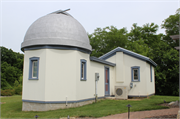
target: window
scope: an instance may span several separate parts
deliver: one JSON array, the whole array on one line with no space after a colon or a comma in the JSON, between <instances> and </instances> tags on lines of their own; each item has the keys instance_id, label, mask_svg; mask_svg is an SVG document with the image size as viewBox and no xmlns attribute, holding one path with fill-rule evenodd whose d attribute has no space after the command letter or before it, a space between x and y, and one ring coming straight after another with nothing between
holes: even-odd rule
<instances>
[{"instance_id":1,"label":"window","mask_svg":"<svg viewBox=\"0 0 180 119\"><path fill-rule=\"evenodd\" d=\"M152 83L152 66L150 64L150 80Z\"/></svg>"},{"instance_id":2,"label":"window","mask_svg":"<svg viewBox=\"0 0 180 119\"><path fill-rule=\"evenodd\" d=\"M138 66L133 66L135 67L131 67L131 81L134 82L140 82L140 67Z\"/></svg>"},{"instance_id":3,"label":"window","mask_svg":"<svg viewBox=\"0 0 180 119\"><path fill-rule=\"evenodd\" d=\"M29 79L33 79L38 80L39 64L39 57L33 57L29 59L29 63L30 61L29 66Z\"/></svg>"},{"instance_id":4,"label":"window","mask_svg":"<svg viewBox=\"0 0 180 119\"><path fill-rule=\"evenodd\" d=\"M133 72L134 80L138 81L138 69L133 69Z\"/></svg>"},{"instance_id":5,"label":"window","mask_svg":"<svg viewBox=\"0 0 180 119\"><path fill-rule=\"evenodd\" d=\"M37 78L37 61L32 61L32 78Z\"/></svg>"},{"instance_id":6,"label":"window","mask_svg":"<svg viewBox=\"0 0 180 119\"><path fill-rule=\"evenodd\" d=\"M81 75L80 74L81 78L79 79L84 80L86 80L86 60L82 59L81 60L81 71L80 69Z\"/></svg>"}]
</instances>

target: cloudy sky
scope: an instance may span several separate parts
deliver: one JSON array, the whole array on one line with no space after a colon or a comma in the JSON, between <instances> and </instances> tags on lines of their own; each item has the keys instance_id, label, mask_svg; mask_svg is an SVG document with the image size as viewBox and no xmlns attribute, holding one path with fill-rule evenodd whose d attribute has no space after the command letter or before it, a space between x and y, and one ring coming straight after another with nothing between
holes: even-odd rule
<instances>
[{"instance_id":1,"label":"cloudy sky","mask_svg":"<svg viewBox=\"0 0 180 119\"><path fill-rule=\"evenodd\" d=\"M78 1L72 1L65 0L67 1L58 0L50 1L42 0L44 1L38 0L1 0L0 6L1 10L0 27L1 27L0 32L1 39L0 41L0 45L8 48L13 50L13 51L22 53L21 49L21 43L23 42L25 34L30 25L36 20L41 17L55 11L60 10L64 10L70 8L71 10L67 12L70 14L82 24L88 33L93 33L95 29L99 27L102 28L113 25L119 29L125 27L126 27L129 32L133 23L137 23L140 27L141 26L147 23L154 23L159 25L158 33L165 33L163 28L162 30L160 26L163 20L169 17L169 15L173 15L179 7L180 0L133 0L129 1L121 0L94 0L88 1L90 0Z\"/></svg>"}]
</instances>

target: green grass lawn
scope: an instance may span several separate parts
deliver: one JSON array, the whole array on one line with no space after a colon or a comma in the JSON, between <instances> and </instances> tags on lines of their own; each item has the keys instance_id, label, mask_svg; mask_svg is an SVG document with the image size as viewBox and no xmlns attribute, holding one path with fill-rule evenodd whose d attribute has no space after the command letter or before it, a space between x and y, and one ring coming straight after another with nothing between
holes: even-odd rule
<instances>
[{"instance_id":1,"label":"green grass lawn","mask_svg":"<svg viewBox=\"0 0 180 119\"><path fill-rule=\"evenodd\" d=\"M19 96L15 95L17 96L7 97L2 97L0 101L5 103L1 104L1 118L34 118L35 115L38 115L40 119L41 118L54 118L67 117L68 114L71 117L102 117L104 116L116 114L123 113L127 112L127 108L126 105L130 104L132 105L131 110L131 112L134 111L151 110L169 108L158 105L164 102L164 100L167 102L179 100L179 97L177 96L152 96L148 99L136 100L107 100L109 99L99 101L96 103L91 104L80 107L74 108L65 109L51 110L53 111L33 112L34 111L26 112L22 111L22 96Z\"/></svg>"}]
</instances>

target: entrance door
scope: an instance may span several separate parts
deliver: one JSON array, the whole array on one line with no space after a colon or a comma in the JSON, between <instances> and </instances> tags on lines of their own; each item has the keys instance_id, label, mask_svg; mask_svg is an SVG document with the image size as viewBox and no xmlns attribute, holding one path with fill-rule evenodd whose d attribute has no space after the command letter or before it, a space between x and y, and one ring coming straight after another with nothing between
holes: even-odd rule
<instances>
[{"instance_id":1,"label":"entrance door","mask_svg":"<svg viewBox=\"0 0 180 119\"><path fill-rule=\"evenodd\" d=\"M107 67L105 67L105 95L110 95L109 90L109 68Z\"/></svg>"}]
</instances>

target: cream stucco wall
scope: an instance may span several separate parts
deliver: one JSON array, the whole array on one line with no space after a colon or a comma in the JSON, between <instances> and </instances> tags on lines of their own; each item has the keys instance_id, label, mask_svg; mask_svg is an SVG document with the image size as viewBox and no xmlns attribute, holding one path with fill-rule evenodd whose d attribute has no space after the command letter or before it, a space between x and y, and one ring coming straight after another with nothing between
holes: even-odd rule
<instances>
[{"instance_id":1,"label":"cream stucco wall","mask_svg":"<svg viewBox=\"0 0 180 119\"><path fill-rule=\"evenodd\" d=\"M125 54L122 52L116 52L116 54L111 57L105 60L114 63L116 63L115 72L116 79L115 82L115 86L128 86L128 95L133 96L146 96L155 93L155 83L154 72L154 68L152 65L152 80L154 81L150 82L150 67L149 63L148 63L144 61L133 57ZM130 87L131 79L131 67L133 67L134 66L139 66L140 68L140 82L133 82L133 86L132 90Z\"/></svg>"},{"instance_id":2,"label":"cream stucco wall","mask_svg":"<svg viewBox=\"0 0 180 119\"><path fill-rule=\"evenodd\" d=\"M105 60L113 63L116 63L116 54L112 56Z\"/></svg>"},{"instance_id":3,"label":"cream stucco wall","mask_svg":"<svg viewBox=\"0 0 180 119\"><path fill-rule=\"evenodd\" d=\"M77 85L76 83L77 89L77 100L87 99L90 98L94 98L95 90L95 73L99 73L100 78L97 84L97 91L98 97L102 97L105 96L105 78L104 74L105 70L105 66L109 67L110 79L110 94L112 94L112 88L114 84L114 67L113 67L103 64L92 61L90 61L89 55L85 54L86 53L78 52L77 50L77 74L78 74L76 78L77 80ZM87 80L85 81L81 81L80 78L80 61L81 59L85 59L87 62Z\"/></svg>"},{"instance_id":4,"label":"cream stucco wall","mask_svg":"<svg viewBox=\"0 0 180 119\"><path fill-rule=\"evenodd\" d=\"M128 86L128 95L135 96L144 96L149 95L155 93L155 83L154 72L154 68L152 65L152 83L150 80L150 64L146 62L141 60L125 54L122 52L116 52L116 54L105 61L108 61L116 64L116 66L114 67L90 60L90 55L76 50L70 50L48 49L41 49L35 50L25 51L24 59L23 86L23 94L22 99L26 100L45 101L74 101L94 98L95 90L95 73L99 73L100 78L97 84L97 93L99 98L105 96L105 66L109 67L110 79L110 96L115 94L114 90L115 86ZM29 74L29 57L39 57L39 80L28 80ZM138 66L140 67L140 82L133 82L133 89L130 88L131 78L131 67ZM86 68L87 81L80 81L80 69L81 59L86 60L87 70Z\"/></svg>"},{"instance_id":5,"label":"cream stucco wall","mask_svg":"<svg viewBox=\"0 0 180 119\"><path fill-rule=\"evenodd\" d=\"M77 52L74 50L66 50L46 49L40 49L42 50L37 50L25 51L24 62L23 91L23 95L22 99L28 100L39 101L66 101L66 98L68 101L72 100L76 100L76 79L77 75L76 62L76 56ZM37 80L30 80L28 79L29 75L29 58L31 58L32 57L38 57L40 58L39 63L39 79Z\"/></svg>"},{"instance_id":6,"label":"cream stucco wall","mask_svg":"<svg viewBox=\"0 0 180 119\"><path fill-rule=\"evenodd\" d=\"M89 54L85 53L75 50L69 50L49 49L39 49L41 50L37 50L25 51L24 69L23 90L23 99L25 100L42 101L74 101L87 99L94 98L95 90L95 73L99 73L100 77L100 78L97 84L97 91L98 97L102 97L105 96L105 66L109 67L110 79L110 95L113 95L115 75L114 69L115 68L110 66L92 61L90 61L90 57ZM40 58L39 63L39 79L37 80L28 80L29 70L29 58L31 58L32 57L38 57ZM80 78L80 60L84 58L87 62L87 68L86 72L87 76L87 80L85 81L81 81Z\"/></svg>"},{"instance_id":7,"label":"cream stucco wall","mask_svg":"<svg viewBox=\"0 0 180 119\"><path fill-rule=\"evenodd\" d=\"M24 54L24 61L23 78L23 84L22 99L31 100L37 100L37 101L41 100L45 100L45 84L46 72L45 68L46 70L46 50L32 50L30 51L25 51ZM37 57L41 58L39 60L39 80L29 80L29 58L31 58L32 57Z\"/></svg>"},{"instance_id":8,"label":"cream stucco wall","mask_svg":"<svg viewBox=\"0 0 180 119\"><path fill-rule=\"evenodd\" d=\"M146 80L147 89L147 93L150 94L155 93L155 81L154 78L155 80L154 75L154 68L151 64L152 68L152 81L151 83L151 78L150 65L149 63L146 63L146 74L147 82Z\"/></svg>"},{"instance_id":9,"label":"cream stucco wall","mask_svg":"<svg viewBox=\"0 0 180 119\"><path fill-rule=\"evenodd\" d=\"M77 52L74 50L67 50L51 49L47 49L46 52L47 53L46 58L47 61L46 66L46 72L45 91L45 101L72 101L76 100L76 79L77 75L76 62Z\"/></svg>"},{"instance_id":10,"label":"cream stucco wall","mask_svg":"<svg viewBox=\"0 0 180 119\"><path fill-rule=\"evenodd\" d=\"M125 69L125 78L126 80L125 85L129 86L128 87L129 89L129 95L147 95L147 86L146 79L147 81L146 76L146 62L143 61L138 59L124 54L125 62L124 61ZM132 89L129 88L130 87L131 77L131 67L133 67L134 66L139 66L140 68L140 82L133 82L133 86L134 85Z\"/></svg>"}]
</instances>

